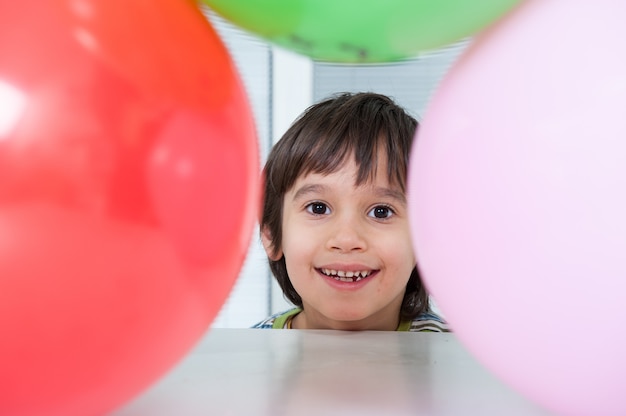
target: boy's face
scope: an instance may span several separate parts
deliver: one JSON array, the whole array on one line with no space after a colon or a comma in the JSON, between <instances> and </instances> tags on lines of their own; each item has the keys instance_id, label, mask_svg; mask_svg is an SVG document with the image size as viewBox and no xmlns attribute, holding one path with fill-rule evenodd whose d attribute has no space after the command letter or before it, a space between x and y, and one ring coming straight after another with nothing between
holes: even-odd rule
<instances>
[{"instance_id":1,"label":"boy's face","mask_svg":"<svg viewBox=\"0 0 626 416\"><path fill-rule=\"evenodd\" d=\"M381 329L394 330L398 324L400 309L406 286L415 262L410 236L405 196L397 186L391 186L386 177L387 168L384 163L379 165L376 179L355 187L357 168L351 157L339 171L328 175L313 173L300 177L286 194L283 202L282 243L281 251L271 258L278 259L284 254L290 280L303 301L304 311L293 320L296 327L305 328L362 329Z\"/></svg>"}]
</instances>

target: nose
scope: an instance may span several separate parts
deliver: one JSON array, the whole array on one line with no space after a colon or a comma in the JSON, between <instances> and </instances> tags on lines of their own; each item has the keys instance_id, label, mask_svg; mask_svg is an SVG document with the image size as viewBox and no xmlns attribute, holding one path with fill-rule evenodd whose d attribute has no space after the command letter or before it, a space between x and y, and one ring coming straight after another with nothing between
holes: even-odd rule
<instances>
[{"instance_id":1,"label":"nose","mask_svg":"<svg viewBox=\"0 0 626 416\"><path fill-rule=\"evenodd\" d=\"M329 237L327 241L327 249L338 252L346 252L344 253L363 251L367 249L367 242L365 230L362 223L357 218L351 217L343 217L338 219L330 226Z\"/></svg>"}]
</instances>

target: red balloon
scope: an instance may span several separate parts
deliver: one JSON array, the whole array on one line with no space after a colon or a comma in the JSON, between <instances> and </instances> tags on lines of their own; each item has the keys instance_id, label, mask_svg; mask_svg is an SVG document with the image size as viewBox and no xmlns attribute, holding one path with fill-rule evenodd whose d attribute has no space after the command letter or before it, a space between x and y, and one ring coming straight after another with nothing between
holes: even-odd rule
<instances>
[{"instance_id":1,"label":"red balloon","mask_svg":"<svg viewBox=\"0 0 626 416\"><path fill-rule=\"evenodd\" d=\"M253 120L242 85L222 42L193 2L174 0L51 0L21 0L0 2L0 414L88 415L105 413L123 404L172 367L207 329L233 287L246 253L258 206L258 151Z\"/></svg>"}]
</instances>

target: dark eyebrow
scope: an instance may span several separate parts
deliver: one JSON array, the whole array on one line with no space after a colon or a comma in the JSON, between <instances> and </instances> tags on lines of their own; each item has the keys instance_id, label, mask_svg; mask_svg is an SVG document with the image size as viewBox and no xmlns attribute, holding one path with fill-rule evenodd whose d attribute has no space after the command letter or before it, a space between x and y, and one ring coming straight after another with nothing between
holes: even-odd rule
<instances>
[{"instance_id":1,"label":"dark eyebrow","mask_svg":"<svg viewBox=\"0 0 626 416\"><path fill-rule=\"evenodd\" d=\"M374 192L377 197L381 197L383 198L387 197L393 199L402 204L406 204L406 198L404 193L393 189L381 187L374 188Z\"/></svg>"},{"instance_id":2,"label":"dark eyebrow","mask_svg":"<svg viewBox=\"0 0 626 416\"><path fill-rule=\"evenodd\" d=\"M292 200L296 200L308 194L313 194L311 193L318 194L323 192L327 189L324 185L316 184L312 184L308 185L305 185L298 189L295 193Z\"/></svg>"},{"instance_id":3,"label":"dark eyebrow","mask_svg":"<svg viewBox=\"0 0 626 416\"><path fill-rule=\"evenodd\" d=\"M374 195L379 198L390 198L397 201L399 203L406 205L406 198L403 192L388 188L384 187L374 187L373 190ZM325 185L317 184L308 184L310 185L305 185L300 188L294 193L293 200L297 200L309 194L318 194L322 193L328 189Z\"/></svg>"}]
</instances>

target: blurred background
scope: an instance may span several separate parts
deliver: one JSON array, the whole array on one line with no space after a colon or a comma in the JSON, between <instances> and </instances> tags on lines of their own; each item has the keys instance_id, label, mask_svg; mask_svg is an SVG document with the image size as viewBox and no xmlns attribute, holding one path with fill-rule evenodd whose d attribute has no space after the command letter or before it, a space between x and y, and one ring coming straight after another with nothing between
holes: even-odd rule
<instances>
[{"instance_id":1,"label":"blurred background","mask_svg":"<svg viewBox=\"0 0 626 416\"><path fill-rule=\"evenodd\" d=\"M277 141L299 114L312 104L338 92L378 92L391 97L420 121L429 99L445 73L468 45L471 40L465 39L442 48L421 54L414 58L394 63L355 65L319 62L266 42L259 37L241 30L203 6L202 10L219 34L227 47L244 83L256 123L262 166L272 144ZM261 245L258 228L254 230L246 261L229 298L212 324L212 328L248 328L273 313L287 309L291 306L274 280L269 269L264 251Z\"/></svg>"}]
</instances>

